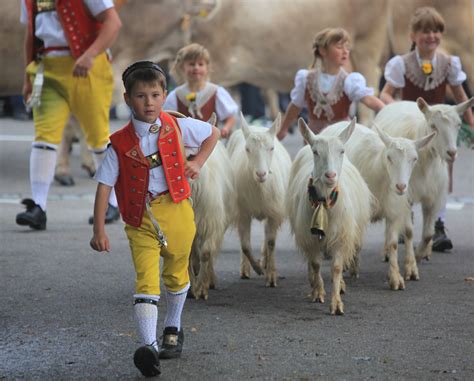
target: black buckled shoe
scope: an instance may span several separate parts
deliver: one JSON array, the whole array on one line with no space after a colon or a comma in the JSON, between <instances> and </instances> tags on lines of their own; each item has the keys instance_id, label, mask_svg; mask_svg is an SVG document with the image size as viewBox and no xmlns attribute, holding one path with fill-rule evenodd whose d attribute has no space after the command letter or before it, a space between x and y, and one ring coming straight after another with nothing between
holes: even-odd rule
<instances>
[{"instance_id":1,"label":"black buckled shoe","mask_svg":"<svg viewBox=\"0 0 474 381\"><path fill-rule=\"evenodd\" d=\"M105 224L109 224L113 222L118 220L120 216L119 208L115 207L108 203L108 207L105 216ZM94 217L92 215L89 219L89 224L93 225L94 221Z\"/></svg>"},{"instance_id":2,"label":"black buckled shoe","mask_svg":"<svg viewBox=\"0 0 474 381\"><path fill-rule=\"evenodd\" d=\"M159 375L161 372L159 357L157 350L151 345L147 345L139 348L135 351L134 358L134 363L135 365L145 377L153 377Z\"/></svg>"},{"instance_id":3,"label":"black buckled shoe","mask_svg":"<svg viewBox=\"0 0 474 381\"><path fill-rule=\"evenodd\" d=\"M441 219L438 219L435 223L435 233L433 237L433 241L432 250L435 251L439 252L443 252L446 250L450 250L454 247L453 246L452 242L446 234L445 232L444 223Z\"/></svg>"},{"instance_id":4,"label":"black buckled shoe","mask_svg":"<svg viewBox=\"0 0 474 381\"><path fill-rule=\"evenodd\" d=\"M159 353L159 359L167 359L180 358L182 350L184 341L184 333L182 327L179 333L176 327L165 327L163 334L163 338L160 352Z\"/></svg>"},{"instance_id":5,"label":"black buckled shoe","mask_svg":"<svg viewBox=\"0 0 474 381\"><path fill-rule=\"evenodd\" d=\"M46 230L46 222L47 220L45 211L31 199L24 199L20 202L26 206L26 211L21 213L17 214L16 219L16 223L19 225L26 225L33 229L38 230Z\"/></svg>"}]
</instances>

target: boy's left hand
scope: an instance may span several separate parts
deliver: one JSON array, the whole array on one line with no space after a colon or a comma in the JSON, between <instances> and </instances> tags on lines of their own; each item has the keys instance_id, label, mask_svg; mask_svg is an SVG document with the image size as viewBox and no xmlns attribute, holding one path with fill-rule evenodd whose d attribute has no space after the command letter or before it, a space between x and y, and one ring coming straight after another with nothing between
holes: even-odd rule
<instances>
[{"instance_id":1,"label":"boy's left hand","mask_svg":"<svg viewBox=\"0 0 474 381\"><path fill-rule=\"evenodd\" d=\"M191 160L186 163L184 171L185 176L193 180L198 178L199 176L200 171L201 167L196 161Z\"/></svg>"}]
</instances>

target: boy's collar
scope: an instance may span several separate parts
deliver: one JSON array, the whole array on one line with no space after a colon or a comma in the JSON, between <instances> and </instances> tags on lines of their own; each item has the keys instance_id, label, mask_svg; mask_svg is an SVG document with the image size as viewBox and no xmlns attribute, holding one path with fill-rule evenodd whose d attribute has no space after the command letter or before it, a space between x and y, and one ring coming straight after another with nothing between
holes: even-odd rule
<instances>
[{"instance_id":1,"label":"boy's collar","mask_svg":"<svg viewBox=\"0 0 474 381\"><path fill-rule=\"evenodd\" d=\"M156 122L151 124L146 122L141 121L135 118L136 117L132 114L131 120L133 125L136 132L140 137L144 137L149 131L151 125L154 124L161 126L161 122L160 118L157 118Z\"/></svg>"}]
</instances>

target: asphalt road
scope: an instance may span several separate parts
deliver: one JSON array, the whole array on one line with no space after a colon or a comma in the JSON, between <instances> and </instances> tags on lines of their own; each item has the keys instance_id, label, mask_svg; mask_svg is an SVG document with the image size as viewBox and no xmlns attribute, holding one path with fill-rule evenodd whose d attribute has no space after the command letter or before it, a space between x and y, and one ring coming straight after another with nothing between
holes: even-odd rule
<instances>
[{"instance_id":1,"label":"asphalt road","mask_svg":"<svg viewBox=\"0 0 474 381\"><path fill-rule=\"evenodd\" d=\"M218 284L207 301L187 300L183 317L185 348L181 359L162 362L162 380L264 380L474 380L474 254L472 237L474 232L474 151L462 148L455 164L455 190L448 201L447 226L455 247L451 253L435 253L432 260L420 264L420 282L408 281L404 291L390 291L386 277L388 266L379 259L383 241L383 224L372 225L368 230L362 252L360 279L348 279L344 316L330 316L328 304L310 304L306 265L296 249L287 224L280 231L276 246L277 252L278 288L266 288L264 278L253 274L250 280L239 279L239 245L236 231L229 231L216 264ZM131 359L138 344L132 313L134 274L122 221L107 228L113 248L109 255L95 254L88 245L92 230L87 220L92 211L95 184L80 167L77 146L73 152L73 172L77 186L67 188L54 184L51 189L48 207L48 230L41 233L15 225L15 215L22 210L19 200L30 195L28 176L29 149L33 134L33 123L0 118L0 290L0 380L137 380L142 378ZM302 144L301 137L292 135L284 141L292 156ZM254 251L259 250L263 227L255 222L252 234ZM325 261L322 271L327 291L330 291L330 261ZM416 243L420 234L420 209L415 207ZM159 314L162 323L166 305L162 303ZM122 123L113 121L113 127L118 128Z\"/></svg>"}]
</instances>

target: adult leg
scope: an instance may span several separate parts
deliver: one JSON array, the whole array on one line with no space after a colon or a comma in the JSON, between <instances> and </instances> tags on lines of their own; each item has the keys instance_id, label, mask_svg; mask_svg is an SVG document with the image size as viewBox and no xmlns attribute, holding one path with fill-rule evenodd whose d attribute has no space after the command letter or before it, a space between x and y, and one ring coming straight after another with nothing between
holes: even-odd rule
<instances>
[{"instance_id":1,"label":"adult leg","mask_svg":"<svg viewBox=\"0 0 474 381\"><path fill-rule=\"evenodd\" d=\"M86 141L93 154L93 158L96 170L103 161L109 140L109 114L112 97L113 83L112 69L104 52L96 58L93 66L86 78L76 78L74 82L73 93L71 97L71 108L74 115L78 120L84 133ZM110 223L119 219L119 212L115 192L111 192L109 203L105 218L105 223ZM93 217L91 217L88 222L93 225Z\"/></svg>"},{"instance_id":2,"label":"adult leg","mask_svg":"<svg viewBox=\"0 0 474 381\"><path fill-rule=\"evenodd\" d=\"M33 142L30 157L30 180L32 199L25 199L21 202L26 205L27 210L17 215L16 220L19 225L27 225L34 229L41 230L46 229L46 214L47 200L49 189L54 177L54 173L57 157L57 148L61 140L62 133L69 114L69 105L64 97L65 91L59 82L50 80L54 75L54 66L45 71L45 81L41 95L41 104L33 109L33 115L35 127L35 141ZM35 67L32 65L28 67L29 74L34 74Z\"/></svg>"}]
</instances>

